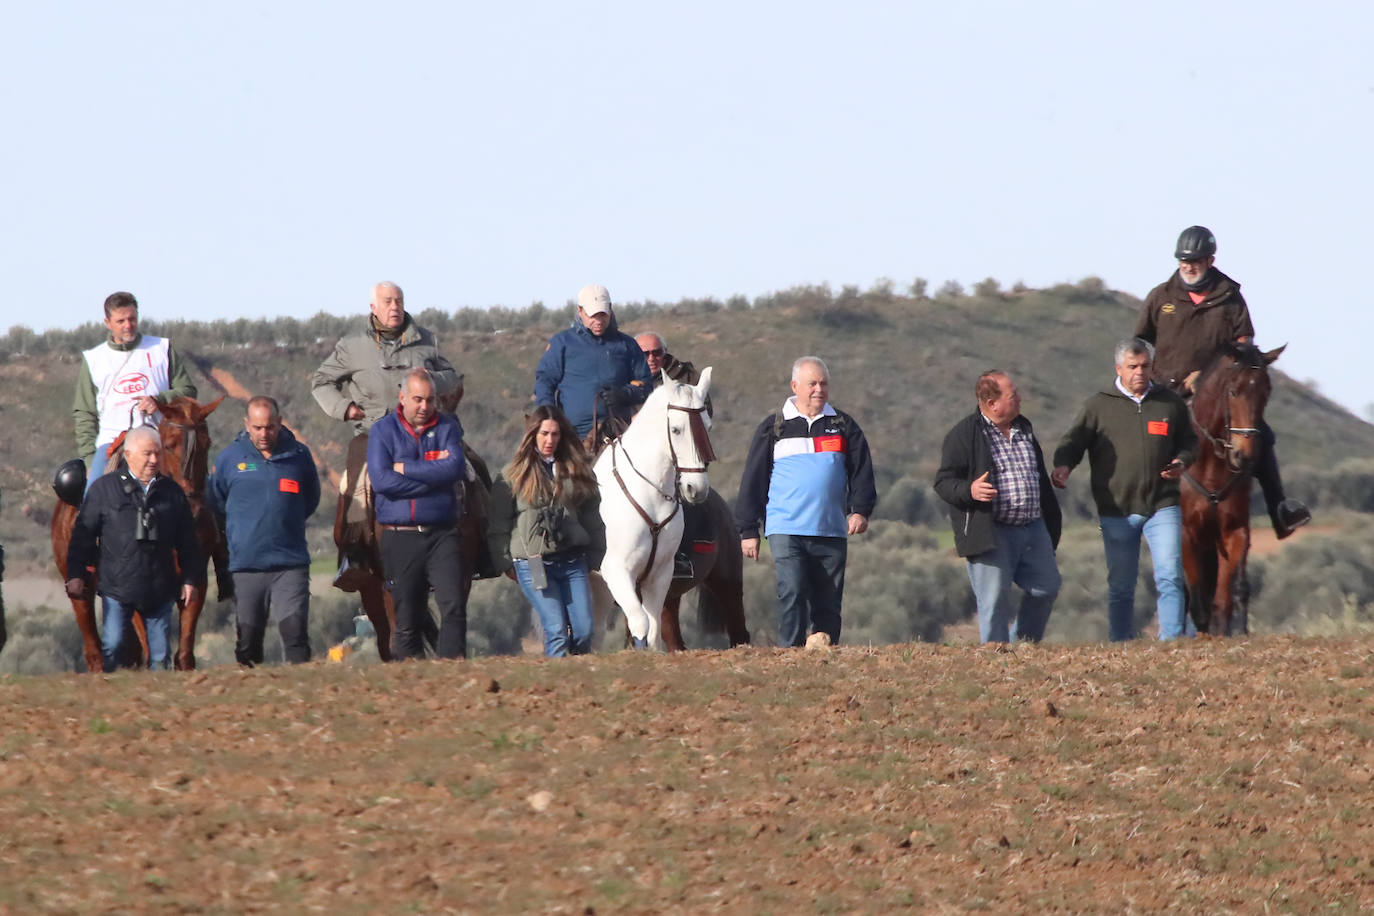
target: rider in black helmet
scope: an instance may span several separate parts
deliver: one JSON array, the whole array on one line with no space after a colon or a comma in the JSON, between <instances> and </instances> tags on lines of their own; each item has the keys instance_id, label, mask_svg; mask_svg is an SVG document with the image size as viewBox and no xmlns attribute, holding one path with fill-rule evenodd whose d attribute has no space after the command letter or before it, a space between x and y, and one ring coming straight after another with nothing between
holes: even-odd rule
<instances>
[{"instance_id":1,"label":"rider in black helmet","mask_svg":"<svg viewBox=\"0 0 1374 916\"><path fill-rule=\"evenodd\" d=\"M1206 360L1223 342L1252 342L1255 333L1246 303L1240 292L1240 284L1214 267L1217 243L1211 230L1194 224L1181 232L1174 250L1179 269L1146 296L1134 334L1156 345L1154 381L1190 397L1197 377ZM1276 534L1281 540L1312 519L1309 508L1298 500L1285 498L1274 447L1274 434L1266 423L1261 422L1261 435L1264 445L1255 471Z\"/></svg>"}]
</instances>

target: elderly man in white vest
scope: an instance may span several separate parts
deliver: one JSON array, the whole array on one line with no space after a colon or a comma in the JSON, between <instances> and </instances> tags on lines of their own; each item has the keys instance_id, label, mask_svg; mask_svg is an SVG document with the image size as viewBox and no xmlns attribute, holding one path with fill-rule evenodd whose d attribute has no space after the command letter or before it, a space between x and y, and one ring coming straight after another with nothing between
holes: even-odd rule
<instances>
[{"instance_id":1,"label":"elderly man in white vest","mask_svg":"<svg viewBox=\"0 0 1374 916\"><path fill-rule=\"evenodd\" d=\"M129 292L114 292L104 302L105 324L109 331L108 340L84 352L73 403L77 455L89 463L88 484L105 472L108 448L121 433L136 426L156 424L160 416L158 408L178 396L196 397L197 391L182 360L167 339L138 333L138 301Z\"/></svg>"}]
</instances>

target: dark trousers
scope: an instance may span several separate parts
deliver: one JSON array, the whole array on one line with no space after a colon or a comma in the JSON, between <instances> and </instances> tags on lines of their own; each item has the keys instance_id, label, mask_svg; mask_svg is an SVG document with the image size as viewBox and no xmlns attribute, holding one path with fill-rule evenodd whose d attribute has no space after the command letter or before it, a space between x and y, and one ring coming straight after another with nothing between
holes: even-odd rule
<instances>
[{"instance_id":1,"label":"dark trousers","mask_svg":"<svg viewBox=\"0 0 1374 916\"><path fill-rule=\"evenodd\" d=\"M307 662L312 658L308 634L309 586L309 570L307 565L279 570L233 572L237 637L235 655L238 664L250 667L262 664L264 657L264 640L269 614L277 620L286 662L294 664Z\"/></svg>"},{"instance_id":2,"label":"dark trousers","mask_svg":"<svg viewBox=\"0 0 1374 916\"><path fill-rule=\"evenodd\" d=\"M779 607L778 645L784 647L802 646L806 642L808 625L816 632L825 632L834 644L838 644L841 626L841 610L847 552L847 538L775 534L767 536L775 564Z\"/></svg>"},{"instance_id":3,"label":"dark trousers","mask_svg":"<svg viewBox=\"0 0 1374 916\"><path fill-rule=\"evenodd\" d=\"M1260 420L1260 448L1253 474L1261 488L1268 513L1277 527L1277 507L1285 497L1275 450L1275 435L1267 422Z\"/></svg>"},{"instance_id":4,"label":"dark trousers","mask_svg":"<svg viewBox=\"0 0 1374 916\"><path fill-rule=\"evenodd\" d=\"M459 539L456 527L432 528L426 526L425 531L394 531L383 528L381 538L381 555L388 587L395 605L395 629L392 636L392 654L397 661L424 655L423 631L429 590L433 589L440 614L437 653L440 658L466 657L466 597L462 585Z\"/></svg>"}]
</instances>

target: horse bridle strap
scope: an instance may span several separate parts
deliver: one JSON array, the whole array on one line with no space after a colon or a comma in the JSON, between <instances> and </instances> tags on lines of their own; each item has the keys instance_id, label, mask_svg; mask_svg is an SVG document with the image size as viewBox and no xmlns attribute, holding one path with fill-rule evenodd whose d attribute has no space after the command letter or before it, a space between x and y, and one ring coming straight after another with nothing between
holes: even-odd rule
<instances>
[{"instance_id":1,"label":"horse bridle strap","mask_svg":"<svg viewBox=\"0 0 1374 916\"><path fill-rule=\"evenodd\" d=\"M689 414L689 426L697 453L702 466L698 467L682 467L678 462L670 430L669 445L674 464L679 474L688 473L706 473L708 464L716 459L702 416L705 410L704 406L695 408L669 404L668 411L676 410Z\"/></svg>"}]
</instances>

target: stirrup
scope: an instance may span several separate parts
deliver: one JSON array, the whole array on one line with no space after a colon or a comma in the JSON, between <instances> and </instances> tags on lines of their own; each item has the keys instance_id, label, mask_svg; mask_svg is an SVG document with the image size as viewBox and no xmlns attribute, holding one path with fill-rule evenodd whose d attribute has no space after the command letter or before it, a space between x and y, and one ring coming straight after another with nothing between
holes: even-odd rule
<instances>
[{"instance_id":1,"label":"stirrup","mask_svg":"<svg viewBox=\"0 0 1374 916\"><path fill-rule=\"evenodd\" d=\"M693 564L690 558L680 554L674 556L674 569L672 578L675 580L691 580L695 578L695 573Z\"/></svg>"}]
</instances>

